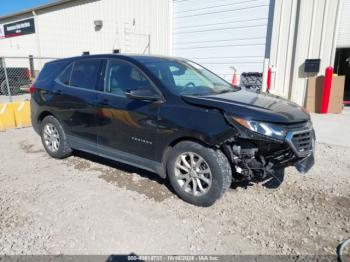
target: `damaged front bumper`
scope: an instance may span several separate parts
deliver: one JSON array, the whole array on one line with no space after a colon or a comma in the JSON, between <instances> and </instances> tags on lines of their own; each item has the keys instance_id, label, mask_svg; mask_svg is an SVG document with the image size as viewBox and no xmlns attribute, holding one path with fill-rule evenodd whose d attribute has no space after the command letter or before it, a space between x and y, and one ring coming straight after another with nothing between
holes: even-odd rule
<instances>
[{"instance_id":1,"label":"damaged front bumper","mask_svg":"<svg viewBox=\"0 0 350 262\"><path fill-rule=\"evenodd\" d=\"M288 132L284 140L278 140L249 131L245 129L237 130L240 135L225 143L222 147L223 150L230 160L235 171L236 177L240 179L252 180L256 178L263 179L274 175L274 171L278 169L282 169L289 166L295 166L298 171L304 174L310 170L314 164L315 133L310 122L287 127Z\"/></svg>"},{"instance_id":2,"label":"damaged front bumper","mask_svg":"<svg viewBox=\"0 0 350 262\"><path fill-rule=\"evenodd\" d=\"M310 121L309 124L300 129L291 129L288 133L286 137L286 141L297 157L302 159L298 161L295 165L296 169L301 173L305 174L311 169L315 162L314 158L315 142L315 132L312 126Z\"/></svg>"},{"instance_id":3,"label":"damaged front bumper","mask_svg":"<svg viewBox=\"0 0 350 262\"><path fill-rule=\"evenodd\" d=\"M301 173L304 174L308 172L311 169L315 162L314 157L314 153L311 153L310 155L301 160L295 164L296 169Z\"/></svg>"}]
</instances>

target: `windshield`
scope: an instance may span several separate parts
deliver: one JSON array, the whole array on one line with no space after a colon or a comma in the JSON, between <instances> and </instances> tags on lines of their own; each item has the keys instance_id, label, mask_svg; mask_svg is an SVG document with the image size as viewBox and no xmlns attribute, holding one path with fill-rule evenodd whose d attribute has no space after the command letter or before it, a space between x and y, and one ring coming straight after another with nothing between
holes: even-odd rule
<instances>
[{"instance_id":1,"label":"windshield","mask_svg":"<svg viewBox=\"0 0 350 262\"><path fill-rule=\"evenodd\" d=\"M221 78L196 63L186 60L187 61L175 60L160 60L154 61L143 61L143 63L173 94L180 95L194 95L198 96L203 95L212 95L236 91L237 89Z\"/></svg>"}]
</instances>

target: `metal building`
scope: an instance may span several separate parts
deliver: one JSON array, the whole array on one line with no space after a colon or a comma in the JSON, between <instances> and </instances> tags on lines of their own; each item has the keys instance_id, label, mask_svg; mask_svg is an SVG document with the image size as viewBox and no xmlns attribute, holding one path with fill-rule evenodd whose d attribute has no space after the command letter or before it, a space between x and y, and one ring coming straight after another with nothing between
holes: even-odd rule
<instances>
[{"instance_id":1,"label":"metal building","mask_svg":"<svg viewBox=\"0 0 350 262\"><path fill-rule=\"evenodd\" d=\"M31 55L43 57L62 57L78 55L85 51L92 53L109 53L116 48L125 52L139 53L168 54L170 49L169 9L170 0L69 0L60 0L49 4L7 16L0 17L0 22L3 28L2 38L0 42L0 56L26 56Z\"/></svg>"},{"instance_id":2,"label":"metal building","mask_svg":"<svg viewBox=\"0 0 350 262\"><path fill-rule=\"evenodd\" d=\"M263 84L266 84L268 67L272 70L271 83L271 93L290 99L302 105L304 104L308 77L324 73L326 67L341 65L345 69L334 72L347 75L346 91L350 92L350 0L220 0L216 1L202 0L174 0L173 23L173 54L191 58L201 63L229 80L231 79L233 73L232 66L237 69L238 74L245 72L264 72ZM320 59L320 71L312 74L304 73L304 64L306 59ZM337 62L335 60L337 51Z\"/></svg>"},{"instance_id":3,"label":"metal building","mask_svg":"<svg viewBox=\"0 0 350 262\"><path fill-rule=\"evenodd\" d=\"M269 57L269 65L273 70L272 80L273 92L278 95L288 98L302 105L305 103L305 99L307 83L308 78L320 74L324 74L326 66L334 66L335 60L335 53L341 42L345 46L350 47L350 37L347 41L346 36L350 30L343 30L339 35L339 28L344 28L350 16L349 9L344 7L350 4L350 0L310 0L306 1L300 0L276 0L274 7L274 14L273 29L271 45L271 53ZM305 63L306 59L320 59L320 67L319 71L311 73L305 72Z\"/></svg>"},{"instance_id":4,"label":"metal building","mask_svg":"<svg viewBox=\"0 0 350 262\"><path fill-rule=\"evenodd\" d=\"M213 1L209 0L193 1L175 0L173 8L173 55L184 57L195 60L223 76L228 80L231 80L234 66L239 73L246 72L262 72L262 67L264 59L268 54L268 48L270 40L270 33L272 25L272 4L270 0L258 0L254 1L230 0Z\"/></svg>"},{"instance_id":5,"label":"metal building","mask_svg":"<svg viewBox=\"0 0 350 262\"><path fill-rule=\"evenodd\" d=\"M268 68L272 70L271 83L271 92L304 105L308 77L314 75L323 74L326 66L334 66L336 73L348 75L346 91L350 92L350 0L164 0L60 0L43 6L15 14L0 17L0 56L18 56L61 57L78 55L85 51L92 53L108 53L117 48L124 53L134 53L172 55L188 58L200 63L230 81L236 69L238 78L244 72L264 72L263 86L265 88ZM312 74L303 72L306 59L320 59L320 70Z\"/></svg>"}]
</instances>

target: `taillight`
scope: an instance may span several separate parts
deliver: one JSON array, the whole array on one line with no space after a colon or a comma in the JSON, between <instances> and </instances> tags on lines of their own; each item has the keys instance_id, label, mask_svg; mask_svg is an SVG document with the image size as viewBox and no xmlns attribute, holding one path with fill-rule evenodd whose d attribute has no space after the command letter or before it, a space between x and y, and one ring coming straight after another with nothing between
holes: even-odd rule
<instances>
[{"instance_id":1,"label":"taillight","mask_svg":"<svg viewBox=\"0 0 350 262\"><path fill-rule=\"evenodd\" d=\"M31 95L35 93L37 89L36 88L33 84L29 89L29 92Z\"/></svg>"},{"instance_id":2,"label":"taillight","mask_svg":"<svg viewBox=\"0 0 350 262\"><path fill-rule=\"evenodd\" d=\"M30 72L28 68L27 68L25 72L26 77L29 79L30 77Z\"/></svg>"}]
</instances>

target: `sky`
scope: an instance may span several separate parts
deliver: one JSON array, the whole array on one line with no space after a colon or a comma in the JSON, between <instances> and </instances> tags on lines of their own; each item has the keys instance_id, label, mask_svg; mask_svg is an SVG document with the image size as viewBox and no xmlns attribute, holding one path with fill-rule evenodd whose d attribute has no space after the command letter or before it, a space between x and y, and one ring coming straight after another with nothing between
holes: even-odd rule
<instances>
[{"instance_id":1,"label":"sky","mask_svg":"<svg viewBox=\"0 0 350 262\"><path fill-rule=\"evenodd\" d=\"M53 0L0 0L0 16L1 16L21 11L34 7L51 2L55 1Z\"/></svg>"}]
</instances>

